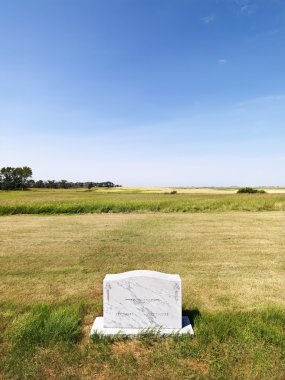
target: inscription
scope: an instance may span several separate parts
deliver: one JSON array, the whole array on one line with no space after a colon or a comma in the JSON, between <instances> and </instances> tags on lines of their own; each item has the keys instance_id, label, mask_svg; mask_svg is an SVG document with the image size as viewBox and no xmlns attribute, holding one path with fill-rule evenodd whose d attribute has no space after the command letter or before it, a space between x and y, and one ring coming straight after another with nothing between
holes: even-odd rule
<instances>
[{"instance_id":1,"label":"inscription","mask_svg":"<svg viewBox=\"0 0 285 380\"><path fill-rule=\"evenodd\" d=\"M129 316L134 315L134 313L131 313L121 312L120 311L115 314L118 316L124 316L128 317ZM149 312L150 315L155 316L167 316L170 314L168 313L159 313Z\"/></svg>"},{"instance_id":2,"label":"inscription","mask_svg":"<svg viewBox=\"0 0 285 380\"><path fill-rule=\"evenodd\" d=\"M152 302L163 302L159 299L132 299L128 298L124 300L129 301L135 304L151 303Z\"/></svg>"}]
</instances>

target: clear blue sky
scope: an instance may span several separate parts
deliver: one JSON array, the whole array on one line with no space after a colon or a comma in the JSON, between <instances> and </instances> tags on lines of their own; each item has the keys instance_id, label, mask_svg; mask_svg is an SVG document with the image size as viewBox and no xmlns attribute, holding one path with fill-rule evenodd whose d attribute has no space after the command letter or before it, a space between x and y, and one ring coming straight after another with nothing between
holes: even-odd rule
<instances>
[{"instance_id":1,"label":"clear blue sky","mask_svg":"<svg viewBox=\"0 0 285 380\"><path fill-rule=\"evenodd\" d=\"M285 185L285 0L40 0L1 0L0 5L0 166L31 166L35 179L110 180L123 185L169 186Z\"/></svg>"}]
</instances>

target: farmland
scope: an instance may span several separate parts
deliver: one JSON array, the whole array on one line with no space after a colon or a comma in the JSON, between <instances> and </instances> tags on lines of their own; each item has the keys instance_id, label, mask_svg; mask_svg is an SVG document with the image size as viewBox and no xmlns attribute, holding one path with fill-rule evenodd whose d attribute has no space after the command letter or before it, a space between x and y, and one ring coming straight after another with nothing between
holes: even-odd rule
<instances>
[{"instance_id":1,"label":"farmland","mask_svg":"<svg viewBox=\"0 0 285 380\"><path fill-rule=\"evenodd\" d=\"M253 195L251 194L236 194L236 189L178 189L176 194L171 194L172 189L154 188L147 189L129 188L116 188L108 190L100 190L96 189L90 190L83 189L75 190L37 190L6 192L0 192L0 215L25 214L53 214L100 213L104 213L111 212L115 213L144 212L213 212L236 211L285 211L285 194L284 189L277 189L278 192L272 188L269 193Z\"/></svg>"}]
</instances>

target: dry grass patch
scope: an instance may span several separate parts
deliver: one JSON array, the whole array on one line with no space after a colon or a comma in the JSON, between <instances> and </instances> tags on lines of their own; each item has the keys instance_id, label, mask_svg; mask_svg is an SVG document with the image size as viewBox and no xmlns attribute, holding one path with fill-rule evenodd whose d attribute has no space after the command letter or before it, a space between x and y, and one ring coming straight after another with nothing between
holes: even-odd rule
<instances>
[{"instance_id":1,"label":"dry grass patch","mask_svg":"<svg viewBox=\"0 0 285 380\"><path fill-rule=\"evenodd\" d=\"M131 340L115 342L112 347L113 354L116 358L121 357L125 355L134 355L134 356L136 360L140 360L143 354L144 358L146 355L146 350L143 350L138 340L134 339L135 340Z\"/></svg>"},{"instance_id":2,"label":"dry grass patch","mask_svg":"<svg viewBox=\"0 0 285 380\"><path fill-rule=\"evenodd\" d=\"M70 215L66 216L8 216L0 218L0 370L3 378L14 379L141 379L204 379L222 378L227 379L281 379L285 372L284 290L285 286L284 248L285 244L285 212L224 212L218 213L177 214L171 213ZM184 312L194 320L195 337L173 337L162 339L146 336L133 340L89 339L89 332L95 316L102 315L102 282L106 273L116 273L134 269L148 269L180 274L182 278Z\"/></svg>"},{"instance_id":3,"label":"dry grass patch","mask_svg":"<svg viewBox=\"0 0 285 380\"><path fill-rule=\"evenodd\" d=\"M121 214L44 217L34 216L18 216L4 217L0 219L0 271L1 285L0 302L13 302L17 304L32 304L36 302L60 302L66 300L90 302L96 307L93 312L100 313L102 305L102 281L106 273L115 273L136 269L150 269L180 274L183 281L183 300L185 308L197 307L211 311L232 308L247 309L269 304L284 304L283 290L285 286L284 264L285 224L285 214L281 212L267 213L174 214Z\"/></svg>"}]
</instances>

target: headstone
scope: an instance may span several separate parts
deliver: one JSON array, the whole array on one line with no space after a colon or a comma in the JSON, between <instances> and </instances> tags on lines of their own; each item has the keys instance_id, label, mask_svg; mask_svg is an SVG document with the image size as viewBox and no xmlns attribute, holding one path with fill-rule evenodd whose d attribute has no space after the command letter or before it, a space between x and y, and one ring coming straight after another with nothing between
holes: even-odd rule
<instances>
[{"instance_id":1,"label":"headstone","mask_svg":"<svg viewBox=\"0 0 285 380\"><path fill-rule=\"evenodd\" d=\"M193 330L188 317L182 317L181 286L181 279L179 275L169 274L145 270L137 270L123 273L106 275L103 284L103 317L97 317L92 327L91 334L114 335L118 334L129 335L136 335L147 330L151 330L162 335L167 334L176 333L180 334L187 333L193 334Z\"/></svg>"}]
</instances>

